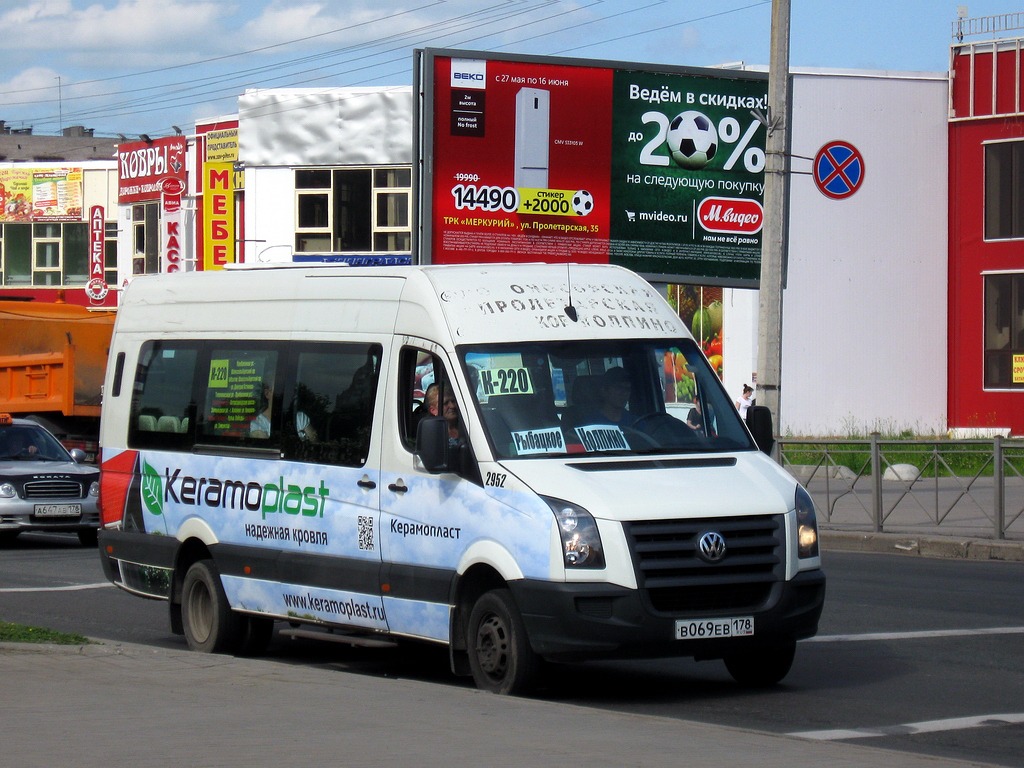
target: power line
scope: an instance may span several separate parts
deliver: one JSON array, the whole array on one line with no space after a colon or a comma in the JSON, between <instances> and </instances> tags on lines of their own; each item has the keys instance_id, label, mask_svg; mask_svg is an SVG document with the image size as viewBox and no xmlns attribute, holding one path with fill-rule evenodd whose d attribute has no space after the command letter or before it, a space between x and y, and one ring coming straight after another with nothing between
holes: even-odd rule
<instances>
[{"instance_id":1,"label":"power line","mask_svg":"<svg viewBox=\"0 0 1024 768\"><path fill-rule=\"evenodd\" d=\"M74 83L80 86L126 79L173 71L263 52L269 50L285 47L336 34L350 31L354 28L370 25L384 19L379 18L299 38L244 51L194 61L183 64L175 65L136 72L125 75L91 79ZM434 0L428 4L389 15L385 19L390 19L444 3L444 0ZM49 89L41 87L0 91L0 96L38 91Z\"/></svg>"},{"instance_id":2,"label":"power line","mask_svg":"<svg viewBox=\"0 0 1024 768\"><path fill-rule=\"evenodd\" d=\"M220 88L209 91L197 90L194 98L205 97L220 92L225 94L224 98L236 96L239 89L257 83L236 81L246 75L293 67L307 62L327 59L362 49L379 46L382 42L404 39L456 25L454 32L462 31L467 25L494 24L560 0L544 0L540 4L518 9L505 2L495 3L485 8L427 24L402 32L392 34L325 52L221 75L211 75L199 81L215 81L221 84ZM138 105L151 105L154 100L141 97L132 97L121 101L106 104L91 111L80 111L72 117L77 120L90 119L97 116L112 116L141 113L154 111L154 107L135 111L119 112L115 110ZM152 91L178 87L185 91L195 90L195 79L149 86L141 90ZM313 71L321 72L322 68L311 70L305 70L270 78L269 82L280 82ZM53 115L41 115L25 120L31 122L45 122L53 120ZM75 98L92 99L115 95L114 92ZM172 105L182 102L181 98L164 100L158 104ZM386 54L401 47L395 47L376 54L369 54L360 58ZM233 84L225 85L225 77L234 79ZM157 71L169 71L178 67L172 67Z\"/></svg>"},{"instance_id":3,"label":"power line","mask_svg":"<svg viewBox=\"0 0 1024 768\"><path fill-rule=\"evenodd\" d=\"M745 6L709 14L692 19L685 20L670 24L661 24L657 28L638 31L604 40L599 43L589 43L553 52L559 54L566 53L609 43L616 42L681 26L691 25L703 21L739 12L771 3L771 0L758 0L758 1Z\"/></svg>"},{"instance_id":4,"label":"power line","mask_svg":"<svg viewBox=\"0 0 1024 768\"><path fill-rule=\"evenodd\" d=\"M119 95L115 92L62 98L62 103L83 102L81 109L60 115L62 121L82 122L96 119L140 115L232 99L237 103L238 93L248 87L288 87L335 79L349 86L377 82L386 77L409 75L409 46L424 47L432 41L443 40L441 47L454 48L494 37L496 25L509 40L490 47L498 51L570 30L574 32L625 16L641 15L655 5L666 5L665 0L657 0L621 11L597 15L589 19L523 36L517 33L570 16L575 17L604 8L606 0L596 0L567 8L563 0L525 0L513 3L497 2L476 10L325 51L229 72L135 88L133 95L89 109L84 102ZM251 50L122 76L82 81L73 85L123 81L146 75L166 73L286 47L393 20L443 4L439 0L356 24ZM771 0L762 0L726 10L607 38L590 40L573 47L552 52L559 54L604 45L763 6ZM45 123L54 121L54 114L19 121ZM375 75L352 82L349 78L372 68ZM450 38L472 29L479 33L457 41ZM507 22L539 13L544 15L509 26ZM405 70L382 71L386 66L406 62ZM45 89L0 92L0 96ZM48 102L41 100L34 102L12 102L6 106ZM150 94L160 92L163 97L155 100ZM404 56L391 55L404 50ZM274 77L259 77L274 72Z\"/></svg>"}]
</instances>

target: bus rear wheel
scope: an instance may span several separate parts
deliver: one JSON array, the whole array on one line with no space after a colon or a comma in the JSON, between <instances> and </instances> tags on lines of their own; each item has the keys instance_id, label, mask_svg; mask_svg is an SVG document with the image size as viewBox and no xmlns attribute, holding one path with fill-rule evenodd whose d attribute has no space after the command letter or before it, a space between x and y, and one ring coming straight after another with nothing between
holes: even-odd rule
<instances>
[{"instance_id":1,"label":"bus rear wheel","mask_svg":"<svg viewBox=\"0 0 1024 768\"><path fill-rule=\"evenodd\" d=\"M472 607L467 630L467 642L470 667L477 687L494 693L508 695L526 692L533 686L541 662L530 646L524 624L509 589L497 589L483 594Z\"/></svg>"},{"instance_id":2,"label":"bus rear wheel","mask_svg":"<svg viewBox=\"0 0 1024 768\"><path fill-rule=\"evenodd\" d=\"M208 653L222 653L235 651L241 641L245 619L231 610L220 580L219 573L212 560L200 560L190 566L184 578L182 596L182 624L187 643L191 649Z\"/></svg>"}]
</instances>

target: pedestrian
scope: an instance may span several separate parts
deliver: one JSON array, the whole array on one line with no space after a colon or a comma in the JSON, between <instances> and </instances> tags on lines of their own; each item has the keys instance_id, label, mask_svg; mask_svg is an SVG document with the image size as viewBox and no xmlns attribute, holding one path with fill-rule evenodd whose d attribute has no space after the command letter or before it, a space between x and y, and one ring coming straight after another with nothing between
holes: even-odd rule
<instances>
[{"instance_id":1,"label":"pedestrian","mask_svg":"<svg viewBox=\"0 0 1024 768\"><path fill-rule=\"evenodd\" d=\"M742 393L740 398L735 404L742 419L746 420L747 411L752 404L753 392L753 388L749 384L744 384L742 388Z\"/></svg>"}]
</instances>

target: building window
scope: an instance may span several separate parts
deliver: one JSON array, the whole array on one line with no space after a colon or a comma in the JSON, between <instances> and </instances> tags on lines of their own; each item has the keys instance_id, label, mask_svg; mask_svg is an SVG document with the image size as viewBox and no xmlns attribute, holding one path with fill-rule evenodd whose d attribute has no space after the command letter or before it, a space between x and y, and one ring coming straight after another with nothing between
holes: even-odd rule
<instances>
[{"instance_id":1,"label":"building window","mask_svg":"<svg viewBox=\"0 0 1024 768\"><path fill-rule=\"evenodd\" d=\"M62 269L64 285L84 285L90 280L90 254L89 225L84 223L78 224L63 224L62 231Z\"/></svg>"},{"instance_id":2,"label":"building window","mask_svg":"<svg viewBox=\"0 0 1024 768\"><path fill-rule=\"evenodd\" d=\"M984 330L985 360L984 383L986 388L1001 389L1024 389L1024 273L985 275L984 280Z\"/></svg>"},{"instance_id":3,"label":"building window","mask_svg":"<svg viewBox=\"0 0 1024 768\"><path fill-rule=\"evenodd\" d=\"M3 282L5 286L19 287L30 286L32 282L32 224L5 224L3 231L3 241L4 263Z\"/></svg>"},{"instance_id":4,"label":"building window","mask_svg":"<svg viewBox=\"0 0 1024 768\"><path fill-rule=\"evenodd\" d=\"M394 251L407 252L411 250L410 205L411 168L397 168L395 169L377 169L374 173L374 203L375 218L374 251Z\"/></svg>"},{"instance_id":5,"label":"building window","mask_svg":"<svg viewBox=\"0 0 1024 768\"><path fill-rule=\"evenodd\" d=\"M46 223L0 224L0 283L8 287L62 287L83 286L89 281L89 224L71 222L61 223ZM116 223L112 223L114 240L113 268L111 274L116 280Z\"/></svg>"},{"instance_id":6,"label":"building window","mask_svg":"<svg viewBox=\"0 0 1024 768\"><path fill-rule=\"evenodd\" d=\"M159 273L159 249L158 230L159 202L132 205L132 228L133 242L132 275Z\"/></svg>"},{"instance_id":7,"label":"building window","mask_svg":"<svg viewBox=\"0 0 1024 768\"><path fill-rule=\"evenodd\" d=\"M992 143L985 146L985 240L1024 238L1024 141Z\"/></svg>"},{"instance_id":8,"label":"building window","mask_svg":"<svg viewBox=\"0 0 1024 768\"><path fill-rule=\"evenodd\" d=\"M116 286L118 283L117 245L118 227L116 222L105 222L104 263L104 280L108 285Z\"/></svg>"},{"instance_id":9,"label":"building window","mask_svg":"<svg viewBox=\"0 0 1024 768\"><path fill-rule=\"evenodd\" d=\"M411 246L410 208L411 204L411 168L304 169L295 171L296 206L295 253L388 252L408 252Z\"/></svg>"},{"instance_id":10,"label":"building window","mask_svg":"<svg viewBox=\"0 0 1024 768\"><path fill-rule=\"evenodd\" d=\"M34 254L33 269L33 285L40 286L58 286L62 284L61 277L61 241L60 232L61 228L59 224L33 224L33 250Z\"/></svg>"}]
</instances>

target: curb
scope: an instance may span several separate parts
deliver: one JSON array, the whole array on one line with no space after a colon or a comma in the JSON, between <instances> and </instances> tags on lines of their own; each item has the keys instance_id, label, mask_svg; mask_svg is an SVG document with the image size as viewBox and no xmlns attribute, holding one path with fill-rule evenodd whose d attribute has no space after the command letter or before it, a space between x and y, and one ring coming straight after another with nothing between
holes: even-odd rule
<instances>
[{"instance_id":1,"label":"curb","mask_svg":"<svg viewBox=\"0 0 1024 768\"><path fill-rule=\"evenodd\" d=\"M89 642L84 644L77 644L21 642L12 641L8 642L0 642L0 653L43 654L49 655L56 654L87 657L129 656L152 655L161 650L165 650L139 644L127 643L120 641L113 641L97 638L88 638Z\"/></svg>"},{"instance_id":2,"label":"curb","mask_svg":"<svg viewBox=\"0 0 1024 768\"><path fill-rule=\"evenodd\" d=\"M1024 542L936 536L920 536L866 532L853 532L818 530L822 549L829 551L862 552L896 554L934 558L975 560L986 561L1024 562Z\"/></svg>"}]
</instances>

